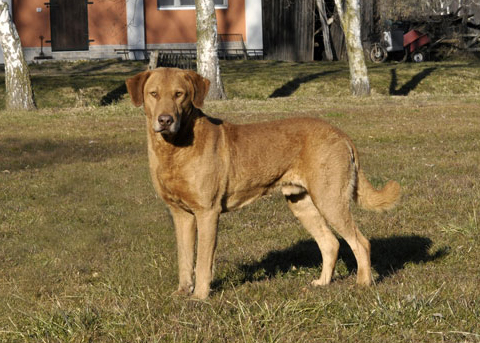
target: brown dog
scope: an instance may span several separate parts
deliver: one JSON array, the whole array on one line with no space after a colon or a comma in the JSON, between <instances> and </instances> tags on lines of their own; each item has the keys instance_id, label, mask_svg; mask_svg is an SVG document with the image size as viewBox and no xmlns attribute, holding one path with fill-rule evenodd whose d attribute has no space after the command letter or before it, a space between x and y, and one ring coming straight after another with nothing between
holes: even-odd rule
<instances>
[{"instance_id":1,"label":"brown dog","mask_svg":"<svg viewBox=\"0 0 480 343\"><path fill-rule=\"evenodd\" d=\"M392 180L380 191L375 190L367 180L360 168L357 152L351 140L343 133L320 119L299 118L263 123L235 125L206 116L201 109L210 82L194 72L177 69L160 68L155 70L143 72L127 80L127 88L133 103L137 106L144 105L147 123L149 164L154 187L170 209L176 230L179 272L179 285L177 294L193 294L195 298L205 299L209 295L216 241L218 220L220 213L240 208L276 188L280 188L288 202L288 206L317 242L323 258L323 268L319 279L312 282L315 286L330 284L339 249L339 242L327 225L331 225L346 241L354 252L358 264L357 284L369 285L371 281L370 244L355 226L350 210L350 202L352 198L364 208L371 210L384 210L392 208L400 197L400 185ZM194 287L194 254L198 234L195 285Z\"/></svg>"}]
</instances>

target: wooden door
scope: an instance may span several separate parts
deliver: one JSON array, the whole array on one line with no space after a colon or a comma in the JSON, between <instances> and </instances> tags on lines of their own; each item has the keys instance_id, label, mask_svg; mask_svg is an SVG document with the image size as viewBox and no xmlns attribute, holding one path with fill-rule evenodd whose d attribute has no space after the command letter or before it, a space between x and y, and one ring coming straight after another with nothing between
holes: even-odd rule
<instances>
[{"instance_id":1,"label":"wooden door","mask_svg":"<svg viewBox=\"0 0 480 343\"><path fill-rule=\"evenodd\" d=\"M52 51L63 51L84 50L88 50L89 41L88 32L88 19L87 0L50 0L49 6L50 10L51 40Z\"/></svg>"},{"instance_id":2,"label":"wooden door","mask_svg":"<svg viewBox=\"0 0 480 343\"><path fill-rule=\"evenodd\" d=\"M268 59L292 61L313 61L314 35L314 13L315 5L313 0L303 0L299 1L285 0L262 0L263 27L263 49L265 58Z\"/></svg>"}]
</instances>

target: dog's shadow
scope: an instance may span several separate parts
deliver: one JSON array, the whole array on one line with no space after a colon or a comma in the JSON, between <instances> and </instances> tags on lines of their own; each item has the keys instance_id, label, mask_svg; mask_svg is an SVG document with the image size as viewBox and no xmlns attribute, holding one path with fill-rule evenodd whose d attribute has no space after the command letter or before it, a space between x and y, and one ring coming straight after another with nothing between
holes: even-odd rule
<instances>
[{"instance_id":1,"label":"dog's shadow","mask_svg":"<svg viewBox=\"0 0 480 343\"><path fill-rule=\"evenodd\" d=\"M249 282L253 282L273 278L278 275L284 274L292 271L292 267L298 268L310 268L321 267L322 258L316 242L312 239L298 241L295 245L283 250L270 252L259 262L238 265L234 275L227 274L213 282L213 289L217 291L232 286L237 286ZM380 282L387 277L404 268L406 264L412 263L417 264L433 261L448 254L449 247L443 247L432 253L429 253L433 243L429 238L416 235L396 236L385 238L374 238L370 240L371 246L371 260L373 269L379 274L375 282ZM356 260L350 248L344 240L340 240L339 260L343 260L350 274L356 270Z\"/></svg>"}]
</instances>

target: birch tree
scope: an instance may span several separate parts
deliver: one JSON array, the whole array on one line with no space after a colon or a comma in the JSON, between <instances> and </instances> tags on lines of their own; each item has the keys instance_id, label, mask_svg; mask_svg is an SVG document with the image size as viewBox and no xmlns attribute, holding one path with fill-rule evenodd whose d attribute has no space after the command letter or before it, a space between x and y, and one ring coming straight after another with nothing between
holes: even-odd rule
<instances>
[{"instance_id":1,"label":"birch tree","mask_svg":"<svg viewBox=\"0 0 480 343\"><path fill-rule=\"evenodd\" d=\"M19 36L15 26L12 20L9 12L9 8L7 0L0 0L0 42L4 57L5 67L6 99L6 108L10 110L32 110L36 108L30 80L30 76L27 64L24 57Z\"/></svg>"},{"instance_id":2,"label":"birch tree","mask_svg":"<svg viewBox=\"0 0 480 343\"><path fill-rule=\"evenodd\" d=\"M217 22L214 4L214 0L195 0L196 10L197 46L197 72L204 77L210 80L211 83L207 99L226 99L226 95L224 89L220 73L220 66L218 57Z\"/></svg>"},{"instance_id":3,"label":"birch tree","mask_svg":"<svg viewBox=\"0 0 480 343\"><path fill-rule=\"evenodd\" d=\"M340 18L341 25L345 35L351 80L351 90L353 95L361 96L370 95L370 87L361 38L360 5L358 0L335 0L335 4Z\"/></svg>"}]
</instances>

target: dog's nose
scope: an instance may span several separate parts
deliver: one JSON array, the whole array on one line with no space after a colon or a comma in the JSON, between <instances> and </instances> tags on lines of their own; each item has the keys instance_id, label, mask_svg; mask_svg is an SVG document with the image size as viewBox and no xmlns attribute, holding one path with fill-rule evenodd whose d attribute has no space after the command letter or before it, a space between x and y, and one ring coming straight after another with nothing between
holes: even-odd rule
<instances>
[{"instance_id":1,"label":"dog's nose","mask_svg":"<svg viewBox=\"0 0 480 343\"><path fill-rule=\"evenodd\" d=\"M158 121L161 127L166 127L170 126L173 122L173 117L170 115L161 115L158 117Z\"/></svg>"}]
</instances>

